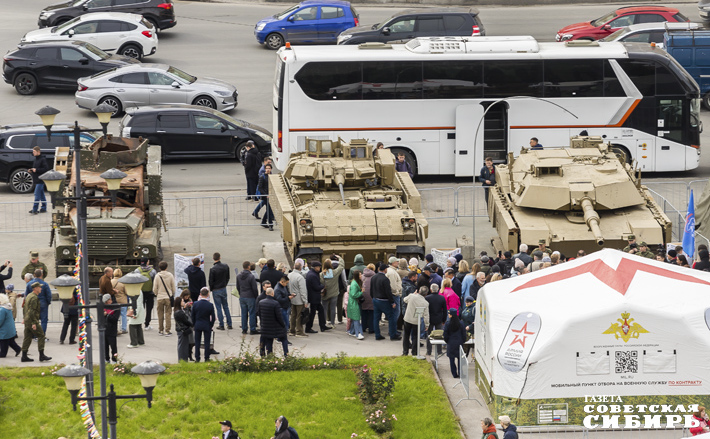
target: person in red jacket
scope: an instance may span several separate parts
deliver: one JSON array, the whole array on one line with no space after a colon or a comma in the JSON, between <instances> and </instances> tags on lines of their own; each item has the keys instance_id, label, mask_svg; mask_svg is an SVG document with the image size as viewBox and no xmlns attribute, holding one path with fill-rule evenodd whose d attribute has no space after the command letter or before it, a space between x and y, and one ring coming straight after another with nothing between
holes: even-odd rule
<instances>
[{"instance_id":1,"label":"person in red jacket","mask_svg":"<svg viewBox=\"0 0 710 439\"><path fill-rule=\"evenodd\" d=\"M693 413L693 419L699 423L699 425L695 427L691 427L689 430L693 437L710 431L710 429L708 426L708 417L706 413L705 407L699 406L697 411Z\"/></svg>"}]
</instances>

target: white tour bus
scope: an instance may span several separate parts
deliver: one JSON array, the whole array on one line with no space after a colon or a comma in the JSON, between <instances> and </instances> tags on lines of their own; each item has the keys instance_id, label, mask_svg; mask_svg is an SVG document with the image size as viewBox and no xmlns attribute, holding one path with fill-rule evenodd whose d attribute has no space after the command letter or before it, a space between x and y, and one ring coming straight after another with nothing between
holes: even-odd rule
<instances>
[{"instance_id":1,"label":"white tour bus","mask_svg":"<svg viewBox=\"0 0 710 439\"><path fill-rule=\"evenodd\" d=\"M690 170L699 166L699 90L697 84L677 62L664 51L648 44L603 42L538 43L533 37L516 37L477 37L417 38L405 44L366 44L360 45L283 47L278 51L273 102L275 135L271 148L277 169L284 170L290 153L305 150L305 137L338 139L365 138L403 152L417 174L471 176L478 173L486 156L504 162L509 151L517 153L535 136L544 147L568 146L570 137L584 132L605 138L630 160L637 160L640 170L653 172Z\"/></svg>"}]
</instances>

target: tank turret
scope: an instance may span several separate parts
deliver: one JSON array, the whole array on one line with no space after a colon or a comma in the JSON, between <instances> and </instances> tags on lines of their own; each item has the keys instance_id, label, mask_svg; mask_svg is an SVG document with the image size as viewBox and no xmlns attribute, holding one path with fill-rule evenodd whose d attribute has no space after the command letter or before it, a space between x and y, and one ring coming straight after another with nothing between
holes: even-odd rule
<instances>
[{"instance_id":1,"label":"tank turret","mask_svg":"<svg viewBox=\"0 0 710 439\"><path fill-rule=\"evenodd\" d=\"M489 194L489 216L501 239L500 246L505 250L517 249L520 243L536 245L542 240L553 249L571 256L581 249L590 252L602 247L623 248L626 244L626 239L630 234L652 245L662 245L670 240L671 222L656 203L646 187L641 185L640 177L631 166L620 160L601 137L580 137L571 138L571 144L567 148L536 150L523 149L518 158L509 157L509 163L496 166L496 184Z\"/></svg>"},{"instance_id":2,"label":"tank turret","mask_svg":"<svg viewBox=\"0 0 710 439\"><path fill-rule=\"evenodd\" d=\"M319 258L324 254L336 253L342 255L349 264L358 252L368 260L384 260L390 253L402 257L423 257L428 224L421 212L421 197L408 174L396 172L394 156L389 150L377 150L376 156L372 145L365 140L356 139L349 142L326 140L306 139L306 150L292 155L284 173L270 176L270 200L278 222L280 218L282 235L291 257Z\"/></svg>"}]
</instances>

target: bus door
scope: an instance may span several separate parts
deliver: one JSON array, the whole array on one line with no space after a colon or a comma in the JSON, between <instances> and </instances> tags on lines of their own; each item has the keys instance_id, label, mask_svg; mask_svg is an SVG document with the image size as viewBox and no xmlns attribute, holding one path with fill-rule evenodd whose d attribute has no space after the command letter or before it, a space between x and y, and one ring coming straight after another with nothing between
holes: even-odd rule
<instances>
[{"instance_id":1,"label":"bus door","mask_svg":"<svg viewBox=\"0 0 710 439\"><path fill-rule=\"evenodd\" d=\"M477 175L479 170L483 165L483 147L484 131L481 120L483 116L484 108L478 104L473 105L461 105L456 108L455 147L454 151L455 157L455 176L460 177ZM480 123L481 127L478 131L478 137L476 138L476 132Z\"/></svg>"},{"instance_id":2,"label":"bus door","mask_svg":"<svg viewBox=\"0 0 710 439\"><path fill-rule=\"evenodd\" d=\"M489 101L482 104L486 110L483 126L480 128L484 132L483 147L483 157L491 157L494 163L506 163L508 150L508 109L509 107L507 102L500 102L493 104Z\"/></svg>"},{"instance_id":3,"label":"bus door","mask_svg":"<svg viewBox=\"0 0 710 439\"><path fill-rule=\"evenodd\" d=\"M637 146L635 155L638 164L638 168L642 171L653 171L655 167L655 144L653 138L643 138L635 140Z\"/></svg>"}]
</instances>

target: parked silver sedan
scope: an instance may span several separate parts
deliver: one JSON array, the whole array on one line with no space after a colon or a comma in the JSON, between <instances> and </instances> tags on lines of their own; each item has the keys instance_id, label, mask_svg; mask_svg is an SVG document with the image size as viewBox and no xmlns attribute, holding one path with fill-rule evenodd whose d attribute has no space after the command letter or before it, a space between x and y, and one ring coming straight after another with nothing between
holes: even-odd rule
<instances>
[{"instance_id":1,"label":"parked silver sedan","mask_svg":"<svg viewBox=\"0 0 710 439\"><path fill-rule=\"evenodd\" d=\"M114 116L120 115L125 108L161 104L189 104L203 106L226 112L236 107L238 93L235 86L213 78L198 78L166 64L135 64L128 66L111 69L91 76L78 79L78 89L75 95L76 104L81 108L90 109L105 103L115 108Z\"/></svg>"}]
</instances>

